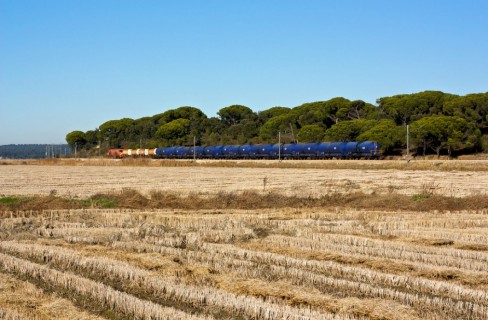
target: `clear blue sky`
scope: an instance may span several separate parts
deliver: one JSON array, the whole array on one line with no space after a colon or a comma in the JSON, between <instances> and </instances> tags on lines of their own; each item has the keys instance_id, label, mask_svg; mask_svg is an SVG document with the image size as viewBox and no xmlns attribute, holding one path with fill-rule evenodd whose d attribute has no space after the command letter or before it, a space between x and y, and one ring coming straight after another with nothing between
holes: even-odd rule
<instances>
[{"instance_id":1,"label":"clear blue sky","mask_svg":"<svg viewBox=\"0 0 488 320\"><path fill-rule=\"evenodd\" d=\"M276 106L294 107L299 104L342 96L349 99L361 99L374 104L379 97L430 90L439 90L460 95L488 91L488 0L294 0L195 0L191 1L133 0L0 0L0 144L21 143L63 143L66 134L72 130L92 130L107 120L148 116L186 105L198 107L209 116L215 116L218 110L232 104L243 104L256 111Z\"/></svg>"}]
</instances>

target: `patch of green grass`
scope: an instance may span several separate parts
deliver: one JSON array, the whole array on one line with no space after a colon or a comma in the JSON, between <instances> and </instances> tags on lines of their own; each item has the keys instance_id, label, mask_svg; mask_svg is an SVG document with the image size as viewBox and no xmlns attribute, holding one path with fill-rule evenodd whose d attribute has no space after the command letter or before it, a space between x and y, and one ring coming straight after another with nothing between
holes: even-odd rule
<instances>
[{"instance_id":1,"label":"patch of green grass","mask_svg":"<svg viewBox=\"0 0 488 320\"><path fill-rule=\"evenodd\" d=\"M11 205L12 204L17 204L20 200L20 198L16 197L4 197L0 198L0 203L3 204Z\"/></svg>"},{"instance_id":2,"label":"patch of green grass","mask_svg":"<svg viewBox=\"0 0 488 320\"><path fill-rule=\"evenodd\" d=\"M420 194L416 194L412 195L411 199L414 201L420 201L428 199L430 196L429 194L421 193Z\"/></svg>"}]
</instances>

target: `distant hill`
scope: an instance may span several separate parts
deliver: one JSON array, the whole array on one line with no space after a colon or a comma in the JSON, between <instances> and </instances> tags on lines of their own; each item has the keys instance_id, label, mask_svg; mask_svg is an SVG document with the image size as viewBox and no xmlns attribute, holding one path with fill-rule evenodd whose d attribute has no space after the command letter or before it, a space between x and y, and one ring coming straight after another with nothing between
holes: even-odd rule
<instances>
[{"instance_id":1,"label":"distant hill","mask_svg":"<svg viewBox=\"0 0 488 320\"><path fill-rule=\"evenodd\" d=\"M66 144L46 145L48 144L12 144L8 145L0 145L0 159L35 159L51 157L63 157L71 155L71 151L70 147Z\"/></svg>"}]
</instances>

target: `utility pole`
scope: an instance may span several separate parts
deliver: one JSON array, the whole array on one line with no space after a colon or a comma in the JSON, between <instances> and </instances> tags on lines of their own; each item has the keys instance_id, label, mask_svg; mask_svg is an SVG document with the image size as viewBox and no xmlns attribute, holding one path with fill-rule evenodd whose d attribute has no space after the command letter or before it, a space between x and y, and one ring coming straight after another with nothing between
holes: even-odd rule
<instances>
[{"instance_id":1,"label":"utility pole","mask_svg":"<svg viewBox=\"0 0 488 320\"><path fill-rule=\"evenodd\" d=\"M281 162L281 133L279 130L279 139L278 143L279 151L278 149L279 158L279 162Z\"/></svg>"},{"instance_id":2,"label":"utility pole","mask_svg":"<svg viewBox=\"0 0 488 320\"><path fill-rule=\"evenodd\" d=\"M409 125L406 126L407 132L406 140L407 146L406 161L408 164L409 160L409 147L410 149L409 142Z\"/></svg>"},{"instance_id":3,"label":"utility pole","mask_svg":"<svg viewBox=\"0 0 488 320\"><path fill-rule=\"evenodd\" d=\"M196 138L194 135L193 139L194 137L193 142L193 160L195 163L196 159Z\"/></svg>"}]
</instances>

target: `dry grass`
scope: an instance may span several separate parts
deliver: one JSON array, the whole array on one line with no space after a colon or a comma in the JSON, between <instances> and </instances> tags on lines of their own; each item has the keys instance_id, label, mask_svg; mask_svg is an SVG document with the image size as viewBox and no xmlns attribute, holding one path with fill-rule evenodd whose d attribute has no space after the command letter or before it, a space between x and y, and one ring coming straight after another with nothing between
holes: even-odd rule
<instances>
[{"instance_id":1,"label":"dry grass","mask_svg":"<svg viewBox=\"0 0 488 320\"><path fill-rule=\"evenodd\" d=\"M336 162L341 165L369 166L350 170L306 167L311 166L332 166L335 162L293 162L285 163L225 162L195 163L180 161L131 160L85 165L76 159L69 165L59 165L58 161L17 166L0 166L4 182L0 187L0 318L43 317L43 308L30 310L19 301L2 300L2 282L14 283L18 294L28 294L27 286L35 292L26 301L40 307L54 290L63 301L76 305L74 313L57 309L58 301L52 305L57 317L83 318L83 311L89 316L97 314L110 319L271 319L474 319L487 319L488 309L488 172L450 169L444 171L442 162L427 170L387 169L388 162ZM278 167L297 164L302 168Z\"/></svg>"},{"instance_id":2,"label":"dry grass","mask_svg":"<svg viewBox=\"0 0 488 320\"><path fill-rule=\"evenodd\" d=\"M72 302L66 299L61 298L55 294L46 293L34 285L28 282L19 280L11 276L0 273L0 319L28 319L39 320L58 319L63 320L74 319L87 320L104 319L88 313L74 306ZM2 309L4 313L2 317Z\"/></svg>"},{"instance_id":3,"label":"dry grass","mask_svg":"<svg viewBox=\"0 0 488 320\"><path fill-rule=\"evenodd\" d=\"M106 208L157 209L166 208L195 210L200 209L239 209L252 210L268 208L333 208L338 207L390 211L396 210L403 211L452 211L469 210L482 211L488 209L488 196L472 196L457 198L427 194L419 194L419 196L410 196L398 194L392 194L374 195L357 192L345 194L339 193L326 194L319 196L310 196L306 197L293 195L288 196L275 192L259 192L255 191L233 192L222 192L212 195L191 194L184 196L173 192L157 191L152 191L146 196L133 189L127 189L95 194L89 198L85 199L64 198L55 196L19 197L6 197L0 198L0 212L23 212L35 210L92 208ZM436 244L443 245L442 241Z\"/></svg>"},{"instance_id":4,"label":"dry grass","mask_svg":"<svg viewBox=\"0 0 488 320\"><path fill-rule=\"evenodd\" d=\"M488 187L488 171L441 171L431 170L359 169L293 168L199 167L177 167L87 166L58 166L25 165L21 166L0 166L0 173L2 180L0 187L0 195L16 195L29 196L54 194L69 198L86 198L98 193L104 193L110 191L120 191L125 188L131 188L147 196L154 190L165 192L171 191L180 195L198 194L203 195L214 195L218 193L229 193L249 191L278 193L286 196L313 197L329 194L359 192L376 195L390 194L419 195L424 198L433 195L441 195L454 198L468 196L487 195Z\"/></svg>"},{"instance_id":5,"label":"dry grass","mask_svg":"<svg viewBox=\"0 0 488 320\"><path fill-rule=\"evenodd\" d=\"M141 167L218 167L241 168L294 168L317 169L350 169L373 170L424 170L447 171L488 171L488 160L484 157L472 158L466 157L461 160L436 159L431 157L427 161L420 158L407 162L401 159L390 160L284 160L280 162L276 160L215 160L201 159L196 161L183 159L158 159L140 158L112 159L102 158L58 159L54 158L30 160L1 160L0 165L25 165L58 166L118 166Z\"/></svg>"},{"instance_id":6,"label":"dry grass","mask_svg":"<svg viewBox=\"0 0 488 320\"><path fill-rule=\"evenodd\" d=\"M132 301L149 302L216 319L238 318L269 319L286 316L291 319L430 319L483 319L488 309L488 274L484 266L488 260L488 253L482 250L484 239L488 239L488 214L470 211L438 213L434 212L404 212L311 207L242 210L238 209L82 209L35 211L24 214L5 214L0 226L5 238L0 244L1 256L10 261L2 270L17 277L21 274L41 288L45 288L52 277L60 277L68 272L77 276L72 281L91 280L85 285L96 286L93 281L102 283L98 290L116 290L133 296ZM482 237L469 248L464 242L415 234L433 227L441 234L456 229L460 235L474 228ZM59 282L65 293L74 292L76 298L94 295ZM410 230L410 237L384 236L395 231ZM125 309L113 308L115 318L125 315ZM143 197L133 191L124 194L125 199ZM31 272L39 272L48 278L38 282ZM14 265L28 265L28 271L23 271Z\"/></svg>"}]
</instances>

